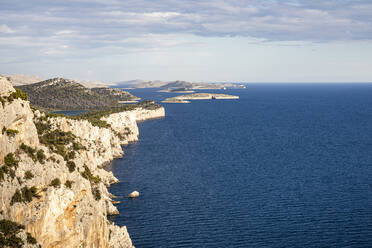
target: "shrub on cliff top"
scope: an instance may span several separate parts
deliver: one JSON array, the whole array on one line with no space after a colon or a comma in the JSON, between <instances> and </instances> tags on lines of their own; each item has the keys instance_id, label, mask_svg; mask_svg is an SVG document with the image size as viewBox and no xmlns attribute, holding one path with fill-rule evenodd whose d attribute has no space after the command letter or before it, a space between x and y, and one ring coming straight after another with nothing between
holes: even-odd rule
<instances>
[{"instance_id":1,"label":"shrub on cliff top","mask_svg":"<svg viewBox=\"0 0 372 248\"><path fill-rule=\"evenodd\" d=\"M11 137L14 137L17 133L18 135L19 131L14 129L7 129L6 132L7 135Z\"/></svg>"},{"instance_id":2,"label":"shrub on cliff top","mask_svg":"<svg viewBox=\"0 0 372 248\"><path fill-rule=\"evenodd\" d=\"M97 110L91 111L74 116L67 117L71 119L82 120L88 120L93 126L97 126L103 128L111 128L111 125L109 124L105 121L101 120L102 117L110 115L110 114L122 112L133 110L137 108L151 109L155 109L160 107L160 105L156 104L153 101L147 100L134 104L130 104L117 107L104 108L104 109Z\"/></svg>"},{"instance_id":3,"label":"shrub on cliff top","mask_svg":"<svg viewBox=\"0 0 372 248\"><path fill-rule=\"evenodd\" d=\"M8 98L8 101L11 102L15 99L21 99L27 101L28 99L27 94L22 92L22 90L18 89L16 89L16 92L11 93Z\"/></svg>"}]
</instances>

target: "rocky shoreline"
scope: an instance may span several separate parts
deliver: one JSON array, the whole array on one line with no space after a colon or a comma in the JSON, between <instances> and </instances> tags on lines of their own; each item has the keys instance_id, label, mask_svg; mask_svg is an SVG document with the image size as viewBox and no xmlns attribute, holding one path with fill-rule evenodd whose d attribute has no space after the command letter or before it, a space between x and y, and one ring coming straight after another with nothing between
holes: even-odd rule
<instances>
[{"instance_id":1,"label":"rocky shoreline","mask_svg":"<svg viewBox=\"0 0 372 248\"><path fill-rule=\"evenodd\" d=\"M119 213L113 203L112 196L107 189L109 185L118 181L112 173L104 170L103 166L115 158L123 156L123 152L121 146L138 140L138 131L137 122L165 116L164 107L158 106L148 109L144 107L135 108L128 111L109 114L101 118L110 127L103 127L87 120L79 120L58 116L49 115L31 108L25 96L16 91L8 79L0 76L0 127L2 131L0 135L0 189L2 193L0 197L0 219L24 225L24 229L15 234L21 243L27 247L37 247L40 243L41 247L132 247L133 245L125 226L121 227L115 225L107 219L108 215ZM35 238L36 243L29 242L28 236Z\"/></svg>"}]
</instances>

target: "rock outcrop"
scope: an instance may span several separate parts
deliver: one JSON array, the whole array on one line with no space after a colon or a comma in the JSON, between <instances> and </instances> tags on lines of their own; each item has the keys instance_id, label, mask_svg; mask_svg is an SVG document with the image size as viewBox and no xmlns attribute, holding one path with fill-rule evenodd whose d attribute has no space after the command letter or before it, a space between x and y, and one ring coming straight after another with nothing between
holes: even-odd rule
<instances>
[{"instance_id":1,"label":"rock outcrop","mask_svg":"<svg viewBox=\"0 0 372 248\"><path fill-rule=\"evenodd\" d=\"M138 198L139 196L139 192L137 191L133 191L132 193L128 194L128 197L131 198Z\"/></svg>"},{"instance_id":2,"label":"rock outcrop","mask_svg":"<svg viewBox=\"0 0 372 248\"><path fill-rule=\"evenodd\" d=\"M107 215L119 213L112 203L112 195L107 191L107 186L118 181L112 173L103 169L104 165L113 159L124 155L120 145L138 140L138 128L136 122L164 116L164 108L160 107L151 110L138 108L125 112L112 114L101 118L111 125L111 129L95 126L87 120L76 120L63 117L50 117L36 110L31 110L28 101L18 96L8 80L0 75L0 127L3 131L0 135L0 219L5 219L24 225L25 231L29 233L44 247L132 247L132 243L126 228L116 226L107 219Z\"/></svg>"}]
</instances>

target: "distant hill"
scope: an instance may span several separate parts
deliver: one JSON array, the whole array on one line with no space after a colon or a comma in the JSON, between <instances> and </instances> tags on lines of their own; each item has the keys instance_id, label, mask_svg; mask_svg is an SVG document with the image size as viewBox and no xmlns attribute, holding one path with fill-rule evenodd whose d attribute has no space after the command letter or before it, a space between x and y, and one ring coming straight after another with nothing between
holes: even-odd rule
<instances>
[{"instance_id":1,"label":"distant hill","mask_svg":"<svg viewBox=\"0 0 372 248\"><path fill-rule=\"evenodd\" d=\"M197 89L213 89L236 88L245 88L245 86L241 84L233 83L193 83L179 80L170 82L156 81L149 81L135 80L130 81L126 81L115 83L111 86L114 87L123 88L127 87L134 88L158 88L168 90L170 91L176 89L190 90Z\"/></svg>"},{"instance_id":2,"label":"distant hill","mask_svg":"<svg viewBox=\"0 0 372 248\"><path fill-rule=\"evenodd\" d=\"M62 78L54 78L32 84L24 85L16 87L28 94L28 98L31 103L32 104L41 108L51 110L84 110L104 108L118 105L118 101L128 101L139 99L129 93L117 89L99 88L94 88L90 89L75 81Z\"/></svg>"},{"instance_id":3,"label":"distant hill","mask_svg":"<svg viewBox=\"0 0 372 248\"><path fill-rule=\"evenodd\" d=\"M14 86L24 85L31 84L45 80L37 76L31 75L17 74L13 74L15 75L10 75L6 77L9 78L13 85Z\"/></svg>"},{"instance_id":4,"label":"distant hill","mask_svg":"<svg viewBox=\"0 0 372 248\"><path fill-rule=\"evenodd\" d=\"M178 81L170 82L162 86L162 88L179 88L192 89L194 84L189 82L177 80Z\"/></svg>"},{"instance_id":5,"label":"distant hill","mask_svg":"<svg viewBox=\"0 0 372 248\"><path fill-rule=\"evenodd\" d=\"M159 81L148 81L140 80L136 79L138 80L123 81L114 83L110 86L121 88L129 88L127 87L134 88L157 88L161 87L166 84L167 84L167 82Z\"/></svg>"}]
</instances>

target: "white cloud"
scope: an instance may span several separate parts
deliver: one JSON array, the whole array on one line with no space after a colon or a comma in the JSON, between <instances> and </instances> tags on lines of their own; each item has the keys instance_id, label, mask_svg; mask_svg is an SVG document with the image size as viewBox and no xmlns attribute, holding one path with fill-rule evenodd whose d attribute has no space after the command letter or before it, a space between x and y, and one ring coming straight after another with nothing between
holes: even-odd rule
<instances>
[{"instance_id":1,"label":"white cloud","mask_svg":"<svg viewBox=\"0 0 372 248\"><path fill-rule=\"evenodd\" d=\"M0 33L11 34L15 33L15 31L5 24L1 24L3 25L0 25Z\"/></svg>"},{"instance_id":2,"label":"white cloud","mask_svg":"<svg viewBox=\"0 0 372 248\"><path fill-rule=\"evenodd\" d=\"M75 33L75 31L71 30L61 30L56 32L55 31L55 35L60 36L66 35L70 35Z\"/></svg>"}]
</instances>

